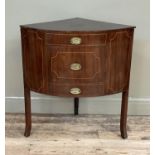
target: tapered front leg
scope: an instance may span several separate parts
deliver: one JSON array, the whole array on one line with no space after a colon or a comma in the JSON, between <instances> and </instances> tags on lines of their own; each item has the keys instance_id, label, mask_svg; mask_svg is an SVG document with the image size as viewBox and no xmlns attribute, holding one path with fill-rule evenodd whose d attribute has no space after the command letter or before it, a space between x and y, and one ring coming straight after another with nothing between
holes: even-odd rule
<instances>
[{"instance_id":1,"label":"tapered front leg","mask_svg":"<svg viewBox=\"0 0 155 155\"><path fill-rule=\"evenodd\" d=\"M25 131L24 136L26 137L30 136L31 130L31 101L30 90L25 84L24 86L24 90L25 104L25 124L26 122L25 127Z\"/></svg>"},{"instance_id":2,"label":"tapered front leg","mask_svg":"<svg viewBox=\"0 0 155 155\"><path fill-rule=\"evenodd\" d=\"M74 100L74 115L78 115L79 102L79 98L75 97Z\"/></svg>"},{"instance_id":3,"label":"tapered front leg","mask_svg":"<svg viewBox=\"0 0 155 155\"><path fill-rule=\"evenodd\" d=\"M125 139L127 138L127 118L128 104L128 91L124 91L122 94L122 99L121 112L120 127L121 137Z\"/></svg>"}]
</instances>

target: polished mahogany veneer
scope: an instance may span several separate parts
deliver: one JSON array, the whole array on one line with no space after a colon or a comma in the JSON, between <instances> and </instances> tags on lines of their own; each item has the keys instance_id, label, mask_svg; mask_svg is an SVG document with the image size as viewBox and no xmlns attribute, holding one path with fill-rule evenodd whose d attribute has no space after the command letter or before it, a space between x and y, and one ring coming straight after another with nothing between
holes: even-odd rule
<instances>
[{"instance_id":1,"label":"polished mahogany veneer","mask_svg":"<svg viewBox=\"0 0 155 155\"><path fill-rule=\"evenodd\" d=\"M121 119L120 124L121 134L123 138L127 137L126 127L127 111L128 100L129 82L131 61L134 27L125 25L102 22L78 18L64 20L26 25L21 25L22 46L23 66L25 101L26 128L25 132L25 136L29 136L31 129L31 113L30 92L31 90L37 92L57 96L73 97L74 99L75 114L78 114L78 109L79 97L88 97L108 95L122 92L122 98Z\"/></svg>"}]
</instances>

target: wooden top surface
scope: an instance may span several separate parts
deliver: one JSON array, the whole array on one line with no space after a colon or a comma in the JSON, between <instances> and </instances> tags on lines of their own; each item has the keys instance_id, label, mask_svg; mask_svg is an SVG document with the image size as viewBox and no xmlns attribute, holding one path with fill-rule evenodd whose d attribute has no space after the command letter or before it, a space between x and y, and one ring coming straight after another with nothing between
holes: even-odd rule
<instances>
[{"instance_id":1,"label":"wooden top surface","mask_svg":"<svg viewBox=\"0 0 155 155\"><path fill-rule=\"evenodd\" d=\"M80 18L73 18L71 19L61 20L57 21L45 22L41 23L37 23L25 25L21 25L21 27L25 27L35 29L51 31L102 31L115 30L119 29L134 28L134 26L125 25L112 23L106 22L97 21L91 20Z\"/></svg>"}]
</instances>

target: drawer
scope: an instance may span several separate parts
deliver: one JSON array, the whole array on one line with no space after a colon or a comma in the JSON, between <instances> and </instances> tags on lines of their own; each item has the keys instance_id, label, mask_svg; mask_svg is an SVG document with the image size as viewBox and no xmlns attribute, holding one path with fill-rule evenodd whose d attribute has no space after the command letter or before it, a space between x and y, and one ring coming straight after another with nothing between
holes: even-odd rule
<instances>
[{"instance_id":1,"label":"drawer","mask_svg":"<svg viewBox=\"0 0 155 155\"><path fill-rule=\"evenodd\" d=\"M100 59L96 53L92 52L83 53L81 52L53 52L51 57L50 60L50 69L51 81L55 82L58 81L64 81L65 79L72 80L87 80L96 78L96 77L100 72Z\"/></svg>"},{"instance_id":2,"label":"drawer","mask_svg":"<svg viewBox=\"0 0 155 155\"><path fill-rule=\"evenodd\" d=\"M52 45L53 44L62 44L75 46L86 45L105 45L106 43L107 38L107 34L106 33L100 34L58 34L50 33L46 33L46 44Z\"/></svg>"},{"instance_id":3,"label":"drawer","mask_svg":"<svg viewBox=\"0 0 155 155\"><path fill-rule=\"evenodd\" d=\"M63 84L64 83L93 83L102 82L104 81L105 73L105 69L107 66L107 60L105 59L106 55L106 48L103 46L78 46L80 47L74 46L76 47L70 46L56 46L48 45L47 47L46 45L45 59L46 65L48 70L46 71L48 79L48 82Z\"/></svg>"},{"instance_id":4,"label":"drawer","mask_svg":"<svg viewBox=\"0 0 155 155\"><path fill-rule=\"evenodd\" d=\"M100 96L104 94L104 85L102 84L75 84L71 85L73 84L61 84L63 85L55 84L51 84L50 87L50 93L56 96L58 95L60 96L77 97L83 97L81 96L87 97L96 96Z\"/></svg>"}]
</instances>

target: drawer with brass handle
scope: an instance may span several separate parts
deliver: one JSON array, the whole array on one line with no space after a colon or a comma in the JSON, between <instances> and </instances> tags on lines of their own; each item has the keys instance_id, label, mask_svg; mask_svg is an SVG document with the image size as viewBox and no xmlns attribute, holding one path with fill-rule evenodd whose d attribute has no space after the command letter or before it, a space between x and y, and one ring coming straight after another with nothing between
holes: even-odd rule
<instances>
[{"instance_id":1,"label":"drawer with brass handle","mask_svg":"<svg viewBox=\"0 0 155 155\"><path fill-rule=\"evenodd\" d=\"M107 38L107 34L106 33L98 34L85 34L81 35L77 34L60 34L50 33L46 33L46 44L51 45L55 45L53 44L58 45L56 44L67 45L77 46L84 45L92 45L90 46L96 45L94 46L99 45L105 45L106 43Z\"/></svg>"},{"instance_id":2,"label":"drawer with brass handle","mask_svg":"<svg viewBox=\"0 0 155 155\"><path fill-rule=\"evenodd\" d=\"M59 96L68 96L73 97L80 96L78 97L83 96L100 96L104 91L103 86L105 85L103 84L83 84L85 83L77 84L61 84L53 83L51 88L50 91L53 95L55 95L59 94Z\"/></svg>"},{"instance_id":3,"label":"drawer with brass handle","mask_svg":"<svg viewBox=\"0 0 155 155\"><path fill-rule=\"evenodd\" d=\"M74 52L73 53L67 52L57 52L57 53L53 51L52 53L51 51L51 56L49 62L51 67L50 72L51 70L50 74L51 76L50 81L55 83L56 82L62 82L67 81L72 82L76 80L84 81L89 80L87 81L91 80L91 81L95 79L99 81L98 77L100 70L100 59L97 55L96 53L91 53L93 52L88 53L84 53Z\"/></svg>"}]
</instances>

